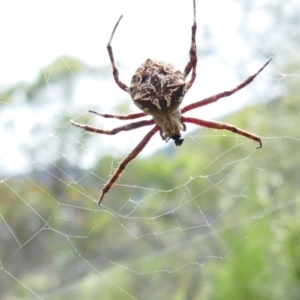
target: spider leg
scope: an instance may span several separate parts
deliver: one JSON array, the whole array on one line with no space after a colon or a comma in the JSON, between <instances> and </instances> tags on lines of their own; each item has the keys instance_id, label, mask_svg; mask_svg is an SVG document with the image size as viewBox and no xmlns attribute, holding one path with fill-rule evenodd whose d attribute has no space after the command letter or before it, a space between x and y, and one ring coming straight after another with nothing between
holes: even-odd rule
<instances>
[{"instance_id":1,"label":"spider leg","mask_svg":"<svg viewBox=\"0 0 300 300\"><path fill-rule=\"evenodd\" d=\"M89 112L103 117L106 118L113 118L122 120L126 120L139 118L148 115L145 113L137 113L126 115L107 114L104 114L91 110L89 110Z\"/></svg>"},{"instance_id":2,"label":"spider leg","mask_svg":"<svg viewBox=\"0 0 300 300\"><path fill-rule=\"evenodd\" d=\"M72 120L71 121L72 125L79 127L91 132L103 134L112 135L116 134L122 131L127 131L139 128L140 127L151 125L155 124L154 123L153 119L149 120L145 120L131 123L118 127L115 128L111 130L105 130L101 129L85 124L81 124L77 123Z\"/></svg>"},{"instance_id":3,"label":"spider leg","mask_svg":"<svg viewBox=\"0 0 300 300\"><path fill-rule=\"evenodd\" d=\"M186 87L188 91L191 86L192 86L195 80L196 76L197 55L197 50L196 41L195 39L197 27L196 20L196 7L195 0L193 0L193 24L191 29L192 33L191 40L191 47L189 52L190 60L186 66L184 72L185 79L189 74L192 69L192 75L190 80L187 84Z\"/></svg>"},{"instance_id":4,"label":"spider leg","mask_svg":"<svg viewBox=\"0 0 300 300\"><path fill-rule=\"evenodd\" d=\"M222 98L230 96L243 88L252 82L259 73L269 64L272 59L271 57L257 72L249 77L243 82L236 87L231 90L222 92L218 94L212 96L199 101L186 106L187 107L182 108L181 113L184 113L188 111L217 101L221 98Z\"/></svg>"},{"instance_id":5,"label":"spider leg","mask_svg":"<svg viewBox=\"0 0 300 300\"><path fill-rule=\"evenodd\" d=\"M220 122L203 120L189 117L182 117L181 120L183 122L192 123L200 126L221 130L228 130L230 131L246 137L253 140L258 142L259 144L260 145L255 148L258 149L262 147L262 142L260 137L256 135L249 132L243 130L230 124Z\"/></svg>"},{"instance_id":6,"label":"spider leg","mask_svg":"<svg viewBox=\"0 0 300 300\"><path fill-rule=\"evenodd\" d=\"M103 200L104 196L110 189L131 160L133 160L143 149L150 140L155 133L160 129L157 125L151 129L148 133L134 149L127 156L120 164L108 183L106 183L101 193L99 201L99 205L100 205L102 200Z\"/></svg>"},{"instance_id":7,"label":"spider leg","mask_svg":"<svg viewBox=\"0 0 300 300\"><path fill-rule=\"evenodd\" d=\"M114 79L117 85L126 92L129 93L129 89L126 84L125 84L119 80L119 73L117 68L115 64L113 53L111 45L112 40L117 27L118 26L120 21L123 16L121 15L114 28L109 41L107 45L107 49L109 54L110 59L113 70L113 73Z\"/></svg>"}]
</instances>

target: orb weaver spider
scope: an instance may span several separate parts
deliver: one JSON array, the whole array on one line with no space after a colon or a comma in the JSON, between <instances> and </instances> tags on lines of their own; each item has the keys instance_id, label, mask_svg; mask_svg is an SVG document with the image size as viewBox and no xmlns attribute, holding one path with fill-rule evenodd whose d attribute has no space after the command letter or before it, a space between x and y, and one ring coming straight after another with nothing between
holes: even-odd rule
<instances>
[{"instance_id":1,"label":"orb weaver spider","mask_svg":"<svg viewBox=\"0 0 300 300\"><path fill-rule=\"evenodd\" d=\"M196 76L197 55L196 38L197 23L196 22L196 7L195 0L193 0L193 24L191 28L191 44L189 54L189 60L183 72L176 69L173 65L157 60L148 59L138 68L133 76L129 87L119 79L119 73L115 63L112 47L111 45L114 34L123 16L120 17L113 30L107 46L108 53L112 67L114 80L119 87L130 95L135 105L143 111L143 112L126 115L105 114L90 110L88 111L105 118L114 118L122 120L130 120L139 118L150 115L153 119L134 122L109 130L100 129L89 125L77 123L71 120L72 124L91 132L110 135L116 134L122 131L128 131L145 126L154 125L154 126L120 164L115 172L110 179L104 186L99 199L99 206L105 195L111 188L130 161L134 159L143 149L155 133L159 132L162 139L166 141L174 140L175 146L181 146L184 140L181 136L181 130L185 132L186 128L185 123L192 123L201 126L221 130L227 130L243 136L258 142L257 148L262 148L262 143L261 138L254 134L241 129L229 124L215 121L211 121L182 116L186 112L209 104L217 101L222 98L230 96L243 88L253 81L258 74L268 65L272 58L267 61L258 71L233 89L219 93L186 106L180 109L179 107L185 95L194 83ZM191 78L186 83L186 79L191 72Z\"/></svg>"}]
</instances>

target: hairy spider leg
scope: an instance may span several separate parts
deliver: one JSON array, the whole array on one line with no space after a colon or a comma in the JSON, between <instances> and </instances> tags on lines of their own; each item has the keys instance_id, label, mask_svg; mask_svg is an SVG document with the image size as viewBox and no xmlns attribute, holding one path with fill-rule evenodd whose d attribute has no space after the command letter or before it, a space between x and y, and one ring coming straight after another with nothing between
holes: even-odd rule
<instances>
[{"instance_id":1,"label":"hairy spider leg","mask_svg":"<svg viewBox=\"0 0 300 300\"><path fill-rule=\"evenodd\" d=\"M123 15L121 15L114 28L109 41L107 45L107 49L109 54L110 59L113 70L113 76L116 83L121 89L128 93L129 93L129 89L126 84L125 84L119 80L119 73L117 68L115 64L113 53L111 45L112 40L117 27L118 26L121 19L122 19Z\"/></svg>"},{"instance_id":2,"label":"hairy spider leg","mask_svg":"<svg viewBox=\"0 0 300 300\"><path fill-rule=\"evenodd\" d=\"M105 114L97 112L93 110L89 110L89 112L100 116L106 118L113 118L123 120L127 120L139 118L145 116L147 116L147 114L142 112L143 113L136 113L125 115L109 114Z\"/></svg>"},{"instance_id":3,"label":"hairy spider leg","mask_svg":"<svg viewBox=\"0 0 300 300\"><path fill-rule=\"evenodd\" d=\"M139 128L145 126L152 125L154 124L154 120L152 119L150 120L146 120L135 122L130 123L119 127L117 127L111 130L105 130L101 129L85 124L81 124L77 123L72 120L71 119L71 124L75 126L79 127L91 132L103 134L112 135L116 134L122 131L128 131Z\"/></svg>"},{"instance_id":4,"label":"hairy spider leg","mask_svg":"<svg viewBox=\"0 0 300 300\"><path fill-rule=\"evenodd\" d=\"M100 197L98 204L100 205L102 200L103 200L104 196L110 189L115 182L126 167L130 161L134 159L143 149L153 136L156 132L160 130L160 128L156 125L151 129L141 141L126 157L119 165L117 169L109 181L105 185L101 192Z\"/></svg>"},{"instance_id":5,"label":"hairy spider leg","mask_svg":"<svg viewBox=\"0 0 300 300\"><path fill-rule=\"evenodd\" d=\"M185 68L184 73L185 79L189 74L192 69L192 73L190 81L188 82L186 86L187 90L192 86L195 80L196 76L197 56L196 36L197 25L196 20L196 7L195 0L193 0L193 24L191 30L192 31L191 38L191 45L189 53L190 59L188 63Z\"/></svg>"},{"instance_id":6,"label":"hairy spider leg","mask_svg":"<svg viewBox=\"0 0 300 300\"><path fill-rule=\"evenodd\" d=\"M182 114L188 111L217 101L222 98L230 96L243 88L252 82L259 73L269 64L272 59L271 57L257 72L249 77L243 82L236 87L231 90L222 92L218 94L209 97L191 104L186 106L180 110Z\"/></svg>"},{"instance_id":7,"label":"hairy spider leg","mask_svg":"<svg viewBox=\"0 0 300 300\"><path fill-rule=\"evenodd\" d=\"M258 142L259 144L260 145L255 148L258 149L262 147L261 137L241 129L230 124L214 121L210 121L188 117L182 117L181 120L182 122L191 123L201 126L214 129L223 130L227 130L238 134Z\"/></svg>"}]
</instances>

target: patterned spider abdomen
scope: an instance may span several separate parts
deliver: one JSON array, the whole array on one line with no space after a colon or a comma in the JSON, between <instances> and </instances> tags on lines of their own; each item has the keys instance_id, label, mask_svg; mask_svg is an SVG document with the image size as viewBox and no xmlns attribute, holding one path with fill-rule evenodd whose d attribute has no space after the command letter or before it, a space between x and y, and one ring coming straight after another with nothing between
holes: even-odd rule
<instances>
[{"instance_id":1,"label":"patterned spider abdomen","mask_svg":"<svg viewBox=\"0 0 300 300\"><path fill-rule=\"evenodd\" d=\"M186 92L186 84L184 76L181 71L177 70L173 65L166 63L162 61L147 59L137 70L132 79L130 87L130 93L135 104L146 113L152 115L163 114L167 114L172 112L178 108L182 101Z\"/></svg>"}]
</instances>

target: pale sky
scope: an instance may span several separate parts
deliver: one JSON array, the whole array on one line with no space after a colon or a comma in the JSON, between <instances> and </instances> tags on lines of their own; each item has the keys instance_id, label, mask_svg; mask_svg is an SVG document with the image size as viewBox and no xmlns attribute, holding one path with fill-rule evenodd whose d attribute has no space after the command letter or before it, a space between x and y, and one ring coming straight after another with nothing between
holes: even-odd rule
<instances>
[{"instance_id":1,"label":"pale sky","mask_svg":"<svg viewBox=\"0 0 300 300\"><path fill-rule=\"evenodd\" d=\"M34 78L39 70L61 55L69 55L74 56L92 64L100 65L108 62L106 45L113 27L120 15L124 15L113 42L117 58L125 66L134 70L148 57L158 58L163 60L167 60L174 64L184 65L190 41L190 29L192 22L192 0L153 0L149 1L125 0L96 1L92 0L81 1L67 0L62 1L58 0L47 1L33 0L11 0L0 3L1 16L0 21L1 48L0 63L0 84L10 84L20 80L24 80ZM218 39L231 39L236 32L235 25L239 18L238 7L233 5L230 1L201 1L197 0L197 9L198 34L201 34L204 25L208 24L213 27L214 33ZM230 18L223 13L225 9L231 12ZM216 3L220 9L215 10ZM228 37L223 33L228 31Z\"/></svg>"},{"instance_id":2,"label":"pale sky","mask_svg":"<svg viewBox=\"0 0 300 300\"><path fill-rule=\"evenodd\" d=\"M83 1L65 0L42 1L38 0L12 0L0 2L0 33L1 39L0 68L0 90L21 81L34 81L39 71L62 55L72 56L88 63L93 66L100 66L109 62L106 46L114 26L120 15L124 15L116 33L112 44L116 61L122 63L121 80L128 83L138 66L148 58L159 59L169 62L182 70L187 62L191 36L192 16L192 0L139 0L117 0L103 1L87 0ZM240 7L233 2L224 0L202 1L196 0L198 29L197 36L199 53L198 74L196 82L186 98L186 104L235 86L237 84L236 77L245 71L245 78L250 76L248 67L243 70L236 70L236 58L249 62L252 53L238 36L237 24L241 21ZM16 148L19 140L26 140L28 134L25 123L37 113L28 111L15 113L20 123L15 136L7 134L8 146L4 154L10 168L15 164L17 169L23 164L17 160ZM199 117L214 118L230 111L228 105L225 101L219 104L191 114ZM204 28L209 28L216 54L206 59L201 59L201 51L206 45L199 44ZM111 104L124 96L111 77L106 93L111 98L107 100ZM244 100L231 101L230 109L235 110L243 105ZM262 64L253 56L251 72L255 72ZM158 147L155 143L142 153L149 153ZM137 142L128 136L124 137L130 145ZM89 89L91 99L95 96L93 90ZM80 101L80 89L75 100ZM160 139L156 139L160 146L164 146ZM119 143L119 139L106 138ZM98 109L95 103L90 109ZM247 91L242 98L247 99ZM255 26L260 25L256 18ZM81 95L88 95L85 90Z\"/></svg>"}]
</instances>

